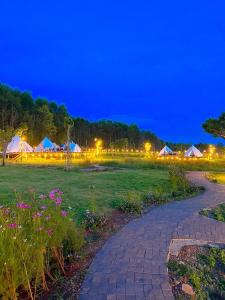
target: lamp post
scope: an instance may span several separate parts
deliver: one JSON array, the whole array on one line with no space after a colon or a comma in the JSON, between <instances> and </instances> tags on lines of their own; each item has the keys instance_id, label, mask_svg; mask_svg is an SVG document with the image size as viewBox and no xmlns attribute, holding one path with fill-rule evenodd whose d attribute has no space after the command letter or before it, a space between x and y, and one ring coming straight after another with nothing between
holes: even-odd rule
<instances>
[{"instance_id":1,"label":"lamp post","mask_svg":"<svg viewBox=\"0 0 225 300\"><path fill-rule=\"evenodd\" d=\"M103 143L101 139L97 138L95 138L95 140L93 141L95 141L96 155L98 156L99 155L101 150L102 150L102 145Z\"/></svg>"},{"instance_id":2,"label":"lamp post","mask_svg":"<svg viewBox=\"0 0 225 300\"><path fill-rule=\"evenodd\" d=\"M211 145L209 145L209 159L213 159L214 154L216 149L215 146Z\"/></svg>"},{"instance_id":3,"label":"lamp post","mask_svg":"<svg viewBox=\"0 0 225 300\"><path fill-rule=\"evenodd\" d=\"M152 147L151 143L149 142L145 142L144 146L146 154L146 156L149 156L150 155L150 151Z\"/></svg>"}]
</instances>

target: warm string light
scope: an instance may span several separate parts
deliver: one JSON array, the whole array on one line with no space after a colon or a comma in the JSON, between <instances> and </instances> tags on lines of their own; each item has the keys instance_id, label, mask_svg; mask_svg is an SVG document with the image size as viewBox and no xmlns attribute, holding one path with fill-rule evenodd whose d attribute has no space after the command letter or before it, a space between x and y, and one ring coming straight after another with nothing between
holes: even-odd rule
<instances>
[{"instance_id":1,"label":"warm string light","mask_svg":"<svg viewBox=\"0 0 225 300\"><path fill-rule=\"evenodd\" d=\"M148 158L148 160L157 161L157 160L168 161L196 161L200 158L192 157L184 157L184 153L187 151L178 151L172 155L159 156L159 151L152 151L152 144L148 141L145 142L142 149L136 149L134 148L126 149L109 148L103 149L103 140L99 138L95 138L94 141L95 148L88 148L80 153L73 153L71 158L78 160L94 159L98 156L98 161L103 160L107 161L107 157L111 157L110 159L124 158L129 155L132 157L136 157L142 159ZM23 152L22 146L22 142L21 143L21 149L20 153L21 161L22 163L22 158L33 161L50 160L52 161L63 160L65 156L65 152L35 152L29 153ZM209 160L214 160L222 158L225 155L217 152L216 151L216 147L213 145L209 145L208 149L203 151L204 157L200 159ZM26 141L26 136L22 136L20 141Z\"/></svg>"}]
</instances>

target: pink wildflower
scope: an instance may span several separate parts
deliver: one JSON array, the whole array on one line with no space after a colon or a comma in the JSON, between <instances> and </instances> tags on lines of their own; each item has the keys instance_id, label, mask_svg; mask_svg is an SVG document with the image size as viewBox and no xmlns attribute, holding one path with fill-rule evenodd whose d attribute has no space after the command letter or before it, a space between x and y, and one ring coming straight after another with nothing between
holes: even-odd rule
<instances>
[{"instance_id":1,"label":"pink wildflower","mask_svg":"<svg viewBox=\"0 0 225 300\"><path fill-rule=\"evenodd\" d=\"M46 232L49 236L52 236L53 232L53 230L51 229L47 229Z\"/></svg>"},{"instance_id":2,"label":"pink wildflower","mask_svg":"<svg viewBox=\"0 0 225 300\"><path fill-rule=\"evenodd\" d=\"M52 200L56 199L55 198L55 194L52 190L49 194L49 198Z\"/></svg>"},{"instance_id":3,"label":"pink wildflower","mask_svg":"<svg viewBox=\"0 0 225 300\"><path fill-rule=\"evenodd\" d=\"M39 198L42 200L44 200L46 197L46 195L42 194L38 196L40 197Z\"/></svg>"},{"instance_id":4,"label":"pink wildflower","mask_svg":"<svg viewBox=\"0 0 225 300\"><path fill-rule=\"evenodd\" d=\"M40 212L35 212L37 213L33 214L32 218L35 219L36 219L42 216L42 213Z\"/></svg>"},{"instance_id":5,"label":"pink wildflower","mask_svg":"<svg viewBox=\"0 0 225 300\"><path fill-rule=\"evenodd\" d=\"M46 210L47 208L48 207L44 205L42 206L41 207L42 210Z\"/></svg>"},{"instance_id":6,"label":"pink wildflower","mask_svg":"<svg viewBox=\"0 0 225 300\"><path fill-rule=\"evenodd\" d=\"M56 205L60 205L61 204L62 200L61 196L63 193L61 190L57 189L53 189L51 192L50 190L49 197L51 200L56 200ZM60 201L60 204L59 203Z\"/></svg>"},{"instance_id":7,"label":"pink wildflower","mask_svg":"<svg viewBox=\"0 0 225 300\"><path fill-rule=\"evenodd\" d=\"M45 218L46 220L50 220L51 219L51 215L47 215Z\"/></svg>"},{"instance_id":8,"label":"pink wildflower","mask_svg":"<svg viewBox=\"0 0 225 300\"><path fill-rule=\"evenodd\" d=\"M67 217L68 213L67 211L63 210L61 212L61 216L63 217Z\"/></svg>"},{"instance_id":9,"label":"pink wildflower","mask_svg":"<svg viewBox=\"0 0 225 300\"><path fill-rule=\"evenodd\" d=\"M19 202L18 204L17 202L17 207L21 209L27 209L31 208L31 206L23 202Z\"/></svg>"},{"instance_id":10,"label":"pink wildflower","mask_svg":"<svg viewBox=\"0 0 225 300\"><path fill-rule=\"evenodd\" d=\"M61 197L57 197L55 201L55 204L58 206L60 206L62 202L62 198Z\"/></svg>"},{"instance_id":11,"label":"pink wildflower","mask_svg":"<svg viewBox=\"0 0 225 300\"><path fill-rule=\"evenodd\" d=\"M17 224L15 223L12 223L8 224L8 227L11 228L16 228L17 226Z\"/></svg>"},{"instance_id":12,"label":"pink wildflower","mask_svg":"<svg viewBox=\"0 0 225 300\"><path fill-rule=\"evenodd\" d=\"M10 209L8 208L3 208L3 214L5 215L9 215L10 211Z\"/></svg>"}]
</instances>

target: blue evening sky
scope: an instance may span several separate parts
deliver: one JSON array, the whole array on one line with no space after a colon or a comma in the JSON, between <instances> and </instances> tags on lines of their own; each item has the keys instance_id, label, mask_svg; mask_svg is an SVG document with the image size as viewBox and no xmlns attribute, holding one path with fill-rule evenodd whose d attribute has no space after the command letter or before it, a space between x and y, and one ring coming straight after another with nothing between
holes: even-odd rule
<instances>
[{"instance_id":1,"label":"blue evening sky","mask_svg":"<svg viewBox=\"0 0 225 300\"><path fill-rule=\"evenodd\" d=\"M220 140L212 138L201 129L202 122L209 117L218 117L225 109L225 0L191 0L187 1L161 0L156 1L146 0L91 0L42 0L0 0L1 15L0 22L0 81L21 89L31 91L34 97L40 96L66 104L71 114L94 120L105 118L137 124L144 129L150 129L163 139L178 142L216 142Z\"/></svg>"}]
</instances>

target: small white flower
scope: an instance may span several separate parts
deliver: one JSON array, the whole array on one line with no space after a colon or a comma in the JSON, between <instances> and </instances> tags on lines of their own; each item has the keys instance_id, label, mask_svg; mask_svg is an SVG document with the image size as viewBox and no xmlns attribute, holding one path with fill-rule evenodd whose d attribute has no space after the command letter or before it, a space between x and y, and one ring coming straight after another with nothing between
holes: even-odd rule
<instances>
[{"instance_id":1,"label":"small white flower","mask_svg":"<svg viewBox=\"0 0 225 300\"><path fill-rule=\"evenodd\" d=\"M15 236L13 237L11 238L15 240L16 240L16 236Z\"/></svg>"}]
</instances>

